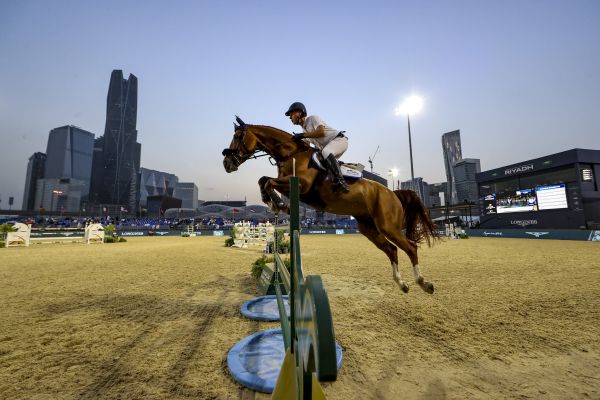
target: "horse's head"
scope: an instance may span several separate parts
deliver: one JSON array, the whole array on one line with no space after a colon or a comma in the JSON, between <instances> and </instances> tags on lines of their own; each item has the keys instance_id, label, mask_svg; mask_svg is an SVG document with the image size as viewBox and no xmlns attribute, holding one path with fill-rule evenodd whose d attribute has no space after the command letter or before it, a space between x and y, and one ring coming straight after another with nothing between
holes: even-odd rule
<instances>
[{"instance_id":1,"label":"horse's head","mask_svg":"<svg viewBox=\"0 0 600 400\"><path fill-rule=\"evenodd\" d=\"M255 135L250 131L249 126L244 123L240 118L236 116L236 119L239 125L234 123L234 135L229 147L229 148L224 149L222 153L224 157L223 164L225 169L228 173L236 171L240 165L251 157L256 152L258 143Z\"/></svg>"}]
</instances>

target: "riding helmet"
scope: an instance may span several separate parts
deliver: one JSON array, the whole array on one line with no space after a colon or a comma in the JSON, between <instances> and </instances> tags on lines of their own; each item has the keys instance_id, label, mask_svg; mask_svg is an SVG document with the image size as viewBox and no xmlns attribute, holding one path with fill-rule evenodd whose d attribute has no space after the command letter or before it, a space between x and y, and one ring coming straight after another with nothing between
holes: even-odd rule
<instances>
[{"instance_id":1,"label":"riding helmet","mask_svg":"<svg viewBox=\"0 0 600 400\"><path fill-rule=\"evenodd\" d=\"M303 114L304 117L305 115L306 117L307 113L306 109L303 103L299 102L295 102L291 104L288 110L285 114L286 116L290 116L291 113L295 111L301 111Z\"/></svg>"}]
</instances>

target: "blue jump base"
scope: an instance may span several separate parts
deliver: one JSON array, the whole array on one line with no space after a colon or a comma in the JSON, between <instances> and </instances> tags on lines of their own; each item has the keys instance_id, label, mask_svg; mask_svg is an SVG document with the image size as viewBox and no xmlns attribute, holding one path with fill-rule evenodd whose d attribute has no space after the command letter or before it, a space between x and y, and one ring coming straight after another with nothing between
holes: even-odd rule
<instances>
[{"instance_id":1,"label":"blue jump base","mask_svg":"<svg viewBox=\"0 0 600 400\"><path fill-rule=\"evenodd\" d=\"M279 321L280 319L276 295L267 295L254 298L243 303L241 307L241 313L246 317L252 320L265 321ZM284 302L286 313L289 319L290 311L287 295L283 295Z\"/></svg>"},{"instance_id":2,"label":"blue jump base","mask_svg":"<svg viewBox=\"0 0 600 400\"><path fill-rule=\"evenodd\" d=\"M227 359L228 367L234 379L241 384L253 390L265 393L272 393L274 389L285 355L285 350L282 332L280 328L257 332L250 335L240 341L232 347L228 354ZM336 362L338 371L341 367L343 354L341 346L336 342Z\"/></svg>"}]
</instances>

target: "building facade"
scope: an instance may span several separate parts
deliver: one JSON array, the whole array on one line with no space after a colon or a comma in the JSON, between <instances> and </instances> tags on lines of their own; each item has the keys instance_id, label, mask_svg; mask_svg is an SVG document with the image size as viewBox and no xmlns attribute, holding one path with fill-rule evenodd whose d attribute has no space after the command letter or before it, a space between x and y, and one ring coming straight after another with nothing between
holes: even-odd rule
<instances>
[{"instance_id":1,"label":"building facade","mask_svg":"<svg viewBox=\"0 0 600 400\"><path fill-rule=\"evenodd\" d=\"M164 217L165 211L172 208L178 209L182 208L182 201L179 199L165 195L154 195L152 196L148 196L146 201L147 203L147 216L154 218L159 218Z\"/></svg>"},{"instance_id":2,"label":"building facade","mask_svg":"<svg viewBox=\"0 0 600 400\"><path fill-rule=\"evenodd\" d=\"M480 201L481 227L487 228L596 229L600 229L600 190L598 178L600 174L600 150L574 149L479 173L477 179Z\"/></svg>"},{"instance_id":3,"label":"building facade","mask_svg":"<svg viewBox=\"0 0 600 400\"><path fill-rule=\"evenodd\" d=\"M455 163L453 168L457 195L457 201L458 203L462 202L477 203L479 198L476 174L481 172L480 159L466 158Z\"/></svg>"},{"instance_id":4,"label":"building facade","mask_svg":"<svg viewBox=\"0 0 600 400\"><path fill-rule=\"evenodd\" d=\"M82 180L73 178L45 178L37 180L35 202L36 206L48 212L76 212L80 210L82 199L88 183Z\"/></svg>"},{"instance_id":5,"label":"building facade","mask_svg":"<svg viewBox=\"0 0 600 400\"><path fill-rule=\"evenodd\" d=\"M462 153L460 135L460 130L456 130L454 131L448 132L442 135L442 144L445 168L447 180L447 190L445 196L445 200L451 204L456 204L458 201L458 196L456 186L456 181L454 175L454 169L453 167L455 163L462 159Z\"/></svg>"},{"instance_id":6,"label":"building facade","mask_svg":"<svg viewBox=\"0 0 600 400\"><path fill-rule=\"evenodd\" d=\"M49 179L73 179L83 182L83 186L81 197L84 201L89 196L91 177L92 164L94 140L94 134L75 126L67 125L50 130L47 146L44 178Z\"/></svg>"},{"instance_id":7,"label":"building facade","mask_svg":"<svg viewBox=\"0 0 600 400\"><path fill-rule=\"evenodd\" d=\"M94 162L93 183L93 202L127 206L131 209L135 209L139 191L137 186L141 152L141 144L137 142L137 101L138 85L137 78L132 74L124 80L122 70L114 70L111 75L107 98L106 121L103 139L95 144L102 144L102 151L97 151L93 153L99 159Z\"/></svg>"},{"instance_id":8,"label":"building facade","mask_svg":"<svg viewBox=\"0 0 600 400\"><path fill-rule=\"evenodd\" d=\"M139 197L138 202L141 207L147 207L147 200L148 196L161 196L174 197L176 188L179 183L179 178L174 174L145 168L141 167L138 177Z\"/></svg>"},{"instance_id":9,"label":"building facade","mask_svg":"<svg viewBox=\"0 0 600 400\"><path fill-rule=\"evenodd\" d=\"M29 159L27 169L22 209L25 210L35 210L39 208L39 204L36 205L35 200L38 179L44 179L45 163L47 157L45 153L35 152Z\"/></svg>"},{"instance_id":10,"label":"building facade","mask_svg":"<svg viewBox=\"0 0 600 400\"><path fill-rule=\"evenodd\" d=\"M182 200L182 207L191 209L196 210L198 207L198 188L196 184L192 182L179 182L175 188L174 197L178 198Z\"/></svg>"},{"instance_id":11,"label":"building facade","mask_svg":"<svg viewBox=\"0 0 600 400\"><path fill-rule=\"evenodd\" d=\"M439 207L445 205L445 194L447 191L447 185L446 181L441 183L428 184L429 198L429 207Z\"/></svg>"}]
</instances>

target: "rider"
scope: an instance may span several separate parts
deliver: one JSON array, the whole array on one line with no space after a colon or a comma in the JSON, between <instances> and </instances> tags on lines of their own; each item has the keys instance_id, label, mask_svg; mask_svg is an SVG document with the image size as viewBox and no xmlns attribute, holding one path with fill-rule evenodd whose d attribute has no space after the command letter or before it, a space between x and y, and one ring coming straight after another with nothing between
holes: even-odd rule
<instances>
[{"instance_id":1,"label":"rider","mask_svg":"<svg viewBox=\"0 0 600 400\"><path fill-rule=\"evenodd\" d=\"M295 139L307 139L317 147L326 161L326 165L334 178L334 188L336 191L340 189L344 192L349 192L349 188L339 168L338 159L346 150L348 146L348 139L343 133L329 126L319 117L315 115L307 116L306 107L300 102L293 102L285 114L288 118L289 116L293 124L302 126L303 133L294 134Z\"/></svg>"}]
</instances>

